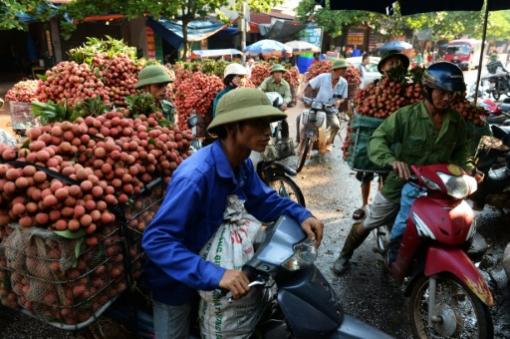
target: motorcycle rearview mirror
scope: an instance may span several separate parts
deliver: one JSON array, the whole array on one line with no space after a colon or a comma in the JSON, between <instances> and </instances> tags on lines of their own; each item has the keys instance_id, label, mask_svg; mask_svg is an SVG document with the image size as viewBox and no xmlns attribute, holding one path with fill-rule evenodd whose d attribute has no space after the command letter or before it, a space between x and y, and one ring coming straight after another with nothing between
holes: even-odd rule
<instances>
[{"instance_id":1,"label":"motorcycle rearview mirror","mask_svg":"<svg viewBox=\"0 0 510 339\"><path fill-rule=\"evenodd\" d=\"M198 117L197 115L193 115L188 118L187 123L188 127L191 128L195 127L198 123Z\"/></svg>"}]
</instances>

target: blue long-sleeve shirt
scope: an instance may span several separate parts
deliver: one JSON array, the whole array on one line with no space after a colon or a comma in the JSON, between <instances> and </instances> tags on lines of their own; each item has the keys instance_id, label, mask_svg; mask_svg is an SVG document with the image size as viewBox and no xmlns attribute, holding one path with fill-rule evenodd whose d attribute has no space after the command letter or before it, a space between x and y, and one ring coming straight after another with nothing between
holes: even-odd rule
<instances>
[{"instance_id":1,"label":"blue long-sleeve shirt","mask_svg":"<svg viewBox=\"0 0 510 339\"><path fill-rule=\"evenodd\" d=\"M280 215L288 215L301 223L311 215L309 211L288 199L280 197L277 193L262 182L248 159L234 172L219 141L217 141L202 149L183 162L174 173L162 205L143 235L142 246L148 258L145 274L154 299L160 302L172 305L181 305L191 301L197 290L210 290L218 288L225 270L213 263L203 259L197 254L214 234L222 223L228 195L235 193L244 200L247 211L262 222L275 221Z\"/></svg>"}]
</instances>

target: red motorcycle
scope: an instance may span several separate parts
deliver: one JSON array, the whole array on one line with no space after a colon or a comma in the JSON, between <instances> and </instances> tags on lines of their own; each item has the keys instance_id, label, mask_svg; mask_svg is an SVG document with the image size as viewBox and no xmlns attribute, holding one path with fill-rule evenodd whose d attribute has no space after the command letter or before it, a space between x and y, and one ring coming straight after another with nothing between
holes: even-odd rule
<instances>
[{"instance_id":1,"label":"red motorcycle","mask_svg":"<svg viewBox=\"0 0 510 339\"><path fill-rule=\"evenodd\" d=\"M469 241L475 233L474 212L464 199L477 189L476 179L465 174L458 166L444 164L432 165L412 166L413 180L427 191L426 195L416 199L410 211L406 228L397 258L390 268L390 272L395 279L406 282L405 289L406 295L410 296L409 311L413 333L416 338L438 338L442 337L469 338L493 338L492 320L488 307L493 305L493 298L490 290L482 275L466 253ZM386 233L382 230L377 233L379 251L387 250L383 238Z\"/></svg>"}]
</instances>

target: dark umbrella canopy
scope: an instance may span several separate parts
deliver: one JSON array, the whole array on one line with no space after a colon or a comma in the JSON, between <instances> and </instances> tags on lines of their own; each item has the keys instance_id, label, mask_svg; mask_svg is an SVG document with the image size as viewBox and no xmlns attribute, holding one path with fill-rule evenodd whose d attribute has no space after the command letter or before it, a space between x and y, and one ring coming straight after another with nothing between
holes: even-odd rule
<instances>
[{"instance_id":1,"label":"dark umbrella canopy","mask_svg":"<svg viewBox=\"0 0 510 339\"><path fill-rule=\"evenodd\" d=\"M443 11L481 11L483 4L483 0L401 0L397 1L391 0L359 0L355 1L349 0L330 0L330 9L335 10L363 10L381 13L391 14L392 3L397 2L400 4L400 10L403 15L410 15L420 13ZM498 10L510 9L510 0L488 0L488 7L489 11ZM324 1L316 1L321 4Z\"/></svg>"}]
</instances>

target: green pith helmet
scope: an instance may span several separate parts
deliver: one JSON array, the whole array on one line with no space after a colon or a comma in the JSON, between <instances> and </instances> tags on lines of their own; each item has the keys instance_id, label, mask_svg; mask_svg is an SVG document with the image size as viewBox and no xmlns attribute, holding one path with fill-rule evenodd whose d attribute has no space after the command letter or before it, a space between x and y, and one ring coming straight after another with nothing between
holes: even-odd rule
<instances>
[{"instance_id":1,"label":"green pith helmet","mask_svg":"<svg viewBox=\"0 0 510 339\"><path fill-rule=\"evenodd\" d=\"M216 110L216 115L208 127L209 131L214 133L214 128L224 125L245 120L261 118L268 118L272 121L277 121L285 118L286 114L273 106L265 93L258 89L250 88L239 88L226 93L219 101Z\"/></svg>"},{"instance_id":2,"label":"green pith helmet","mask_svg":"<svg viewBox=\"0 0 510 339\"><path fill-rule=\"evenodd\" d=\"M285 68L281 65L279 64L274 64L271 69L271 73L278 72L286 72Z\"/></svg>"},{"instance_id":3,"label":"green pith helmet","mask_svg":"<svg viewBox=\"0 0 510 339\"><path fill-rule=\"evenodd\" d=\"M137 89L144 86L154 84L168 83L172 81L169 75L166 71L164 67L160 65L150 65L143 68L140 72L138 76L138 81L135 86Z\"/></svg>"},{"instance_id":4,"label":"green pith helmet","mask_svg":"<svg viewBox=\"0 0 510 339\"><path fill-rule=\"evenodd\" d=\"M332 70L334 70L342 68L347 68L349 66L348 62L344 59L335 59L332 65Z\"/></svg>"},{"instance_id":5,"label":"green pith helmet","mask_svg":"<svg viewBox=\"0 0 510 339\"><path fill-rule=\"evenodd\" d=\"M403 65L403 68L408 69L410 62L408 57L404 54L396 50L391 50L383 55L379 62L377 67L379 72L382 73L382 67L386 62L387 60L391 58L396 57L400 59Z\"/></svg>"}]
</instances>

